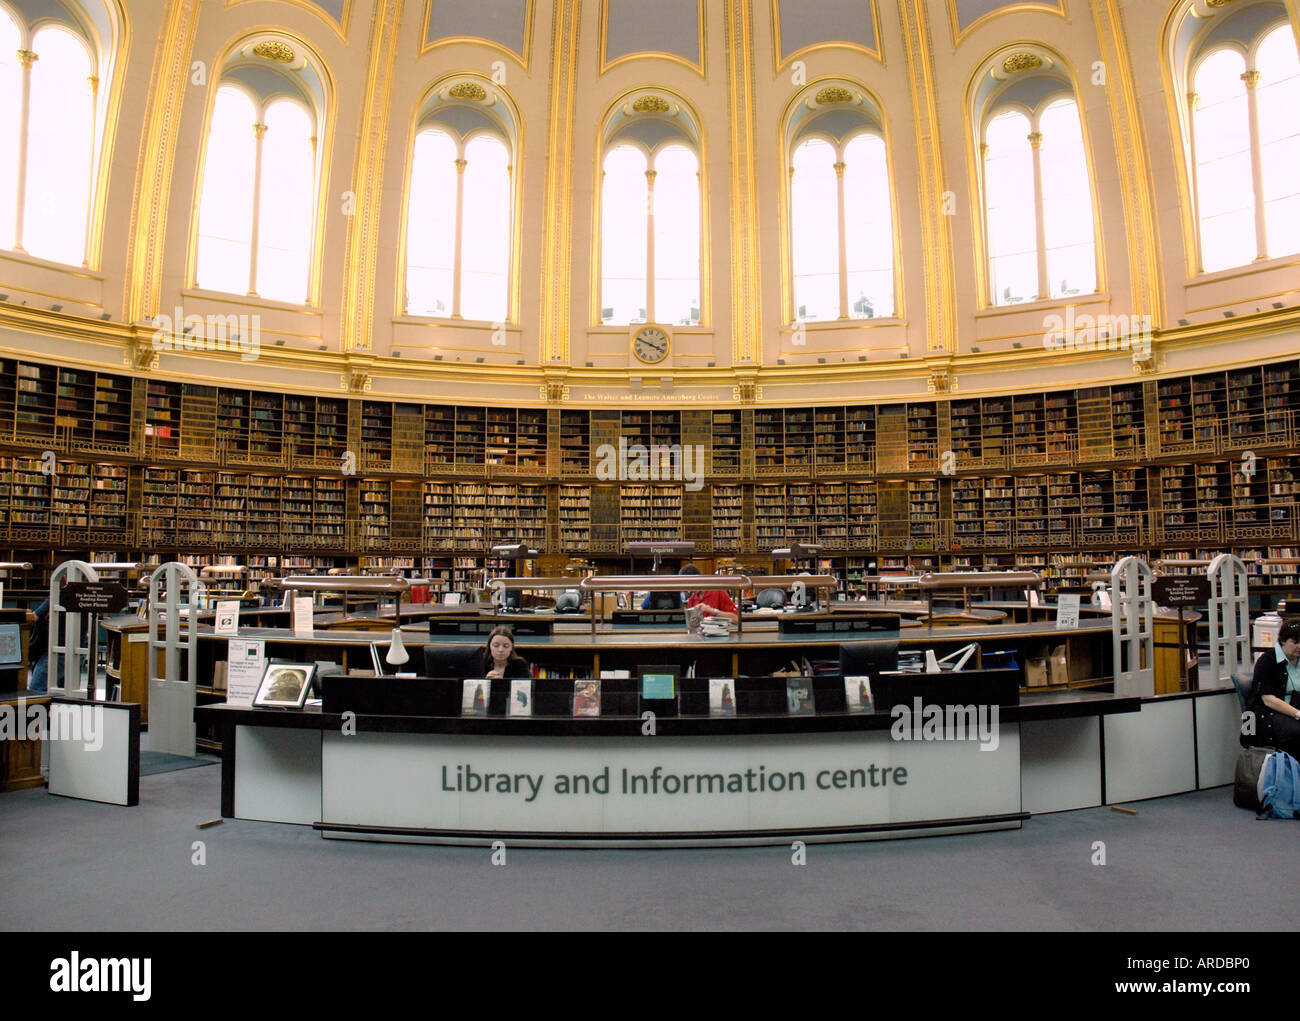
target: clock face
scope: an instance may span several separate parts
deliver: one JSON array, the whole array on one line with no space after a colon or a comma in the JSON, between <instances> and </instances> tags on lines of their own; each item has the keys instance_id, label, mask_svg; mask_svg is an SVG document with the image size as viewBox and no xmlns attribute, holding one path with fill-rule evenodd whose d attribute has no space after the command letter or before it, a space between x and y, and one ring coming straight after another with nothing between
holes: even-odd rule
<instances>
[{"instance_id":1,"label":"clock face","mask_svg":"<svg viewBox=\"0 0 1300 1021\"><path fill-rule=\"evenodd\" d=\"M649 326L641 329L636 333L633 343L633 349L637 358L646 363L653 364L662 361L669 353L670 340L666 332L658 327Z\"/></svg>"}]
</instances>

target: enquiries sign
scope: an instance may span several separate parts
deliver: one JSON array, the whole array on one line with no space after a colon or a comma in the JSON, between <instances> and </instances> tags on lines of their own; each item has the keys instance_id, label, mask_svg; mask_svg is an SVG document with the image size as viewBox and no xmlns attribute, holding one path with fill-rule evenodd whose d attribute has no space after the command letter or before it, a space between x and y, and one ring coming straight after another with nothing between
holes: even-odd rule
<instances>
[{"instance_id":1,"label":"enquiries sign","mask_svg":"<svg viewBox=\"0 0 1300 1021\"><path fill-rule=\"evenodd\" d=\"M974 741L902 742L887 733L740 736L722 743L716 738L532 738L399 734L324 735L322 806L324 824L472 832L682 834L853 827L1002 815L1021 811L1018 727L1003 725L996 748L986 752Z\"/></svg>"}]
</instances>

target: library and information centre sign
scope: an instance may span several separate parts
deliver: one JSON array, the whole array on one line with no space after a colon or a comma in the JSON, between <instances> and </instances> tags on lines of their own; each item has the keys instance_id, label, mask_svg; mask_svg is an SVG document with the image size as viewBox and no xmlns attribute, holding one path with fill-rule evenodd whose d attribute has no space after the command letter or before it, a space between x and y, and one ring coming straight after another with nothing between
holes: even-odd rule
<instances>
[{"instance_id":1,"label":"library and information centre sign","mask_svg":"<svg viewBox=\"0 0 1300 1021\"><path fill-rule=\"evenodd\" d=\"M453 833L604 835L798 833L1004 816L1021 812L1018 726L1003 724L995 750L982 750L978 741L894 741L888 731L719 737L534 737L325 733L322 752L322 817L325 825Z\"/></svg>"}]
</instances>

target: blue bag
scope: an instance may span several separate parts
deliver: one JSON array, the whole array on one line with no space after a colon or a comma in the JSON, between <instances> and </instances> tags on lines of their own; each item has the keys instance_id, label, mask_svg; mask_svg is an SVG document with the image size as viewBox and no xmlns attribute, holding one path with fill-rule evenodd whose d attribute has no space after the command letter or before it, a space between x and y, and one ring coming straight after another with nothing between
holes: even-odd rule
<instances>
[{"instance_id":1,"label":"blue bag","mask_svg":"<svg viewBox=\"0 0 1300 1021\"><path fill-rule=\"evenodd\" d=\"M1300 762L1285 752L1277 751L1268 757L1260 778L1261 798L1264 816L1270 818L1295 819L1300 812Z\"/></svg>"}]
</instances>

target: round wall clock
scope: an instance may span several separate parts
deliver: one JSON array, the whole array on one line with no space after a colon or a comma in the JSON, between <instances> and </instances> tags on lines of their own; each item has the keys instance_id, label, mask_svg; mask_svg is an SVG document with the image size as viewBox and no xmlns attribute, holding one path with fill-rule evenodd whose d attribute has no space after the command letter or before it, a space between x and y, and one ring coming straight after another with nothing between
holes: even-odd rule
<instances>
[{"instance_id":1,"label":"round wall clock","mask_svg":"<svg viewBox=\"0 0 1300 1021\"><path fill-rule=\"evenodd\" d=\"M633 352L640 361L647 364L655 364L661 362L668 356L671 345L671 338L665 329L659 326L648 325L638 328L633 337Z\"/></svg>"}]
</instances>

